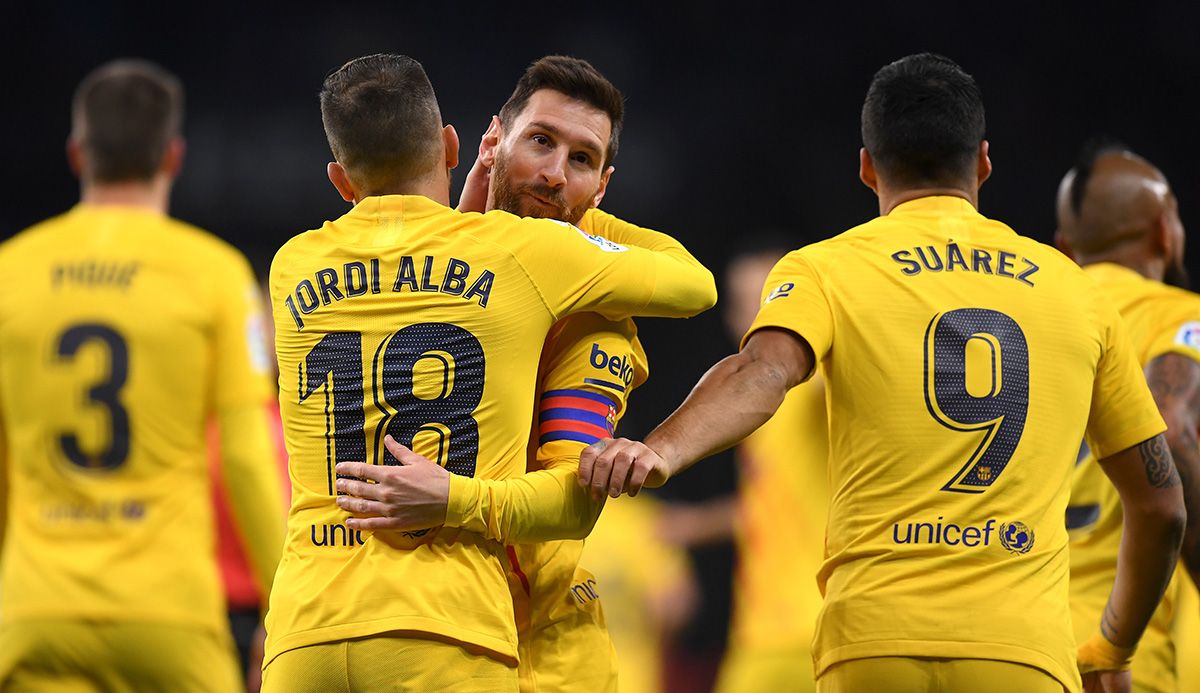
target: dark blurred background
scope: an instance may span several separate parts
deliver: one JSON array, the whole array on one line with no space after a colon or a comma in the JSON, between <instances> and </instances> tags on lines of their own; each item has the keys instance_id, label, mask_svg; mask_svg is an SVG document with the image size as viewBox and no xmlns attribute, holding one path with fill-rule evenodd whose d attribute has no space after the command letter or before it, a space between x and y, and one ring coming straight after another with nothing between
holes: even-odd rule
<instances>
[{"instance_id":1,"label":"dark blurred background","mask_svg":"<svg viewBox=\"0 0 1200 693\"><path fill-rule=\"evenodd\" d=\"M437 90L445 121L456 126L465 146L455 196L483 130L531 59L561 52L593 61L627 96L627 122L604 208L637 223L672 232L718 275L739 242L762 228L784 229L798 246L838 233L877 214L875 198L857 179L859 112L867 85L878 66L908 53L929 49L949 55L976 76L985 97L994 174L982 191L982 211L1043 242L1052 238L1055 188L1085 139L1103 133L1121 139L1161 168L1173 183L1186 225L1200 209L1200 193L1193 169L1200 69L1200 7L1194 3L965 3L691 4L687 6L580 3L486 5L456 2L234 4L69 2L56 4L6 3L2 11L4 178L0 209L0 238L73 205L78 190L63 157L72 91L87 71L110 58L142 55L179 74L187 91L187 161L173 199L174 215L215 232L246 251L261 274L282 241L348 209L324 177L328 153L315 98L324 75L352 57L377 52L402 52L422 60ZM706 367L731 351L715 310L687 322L642 321L642 336L651 357L652 379L636 394L622 433L640 436L673 409ZM707 588L700 616L682 639L686 652L719 652L728 613L729 550L718 547L697 558ZM679 478L670 491L677 498L696 499L731 490L734 476L728 459L720 459ZM1189 247L1189 268L1200 273L1200 240Z\"/></svg>"}]
</instances>

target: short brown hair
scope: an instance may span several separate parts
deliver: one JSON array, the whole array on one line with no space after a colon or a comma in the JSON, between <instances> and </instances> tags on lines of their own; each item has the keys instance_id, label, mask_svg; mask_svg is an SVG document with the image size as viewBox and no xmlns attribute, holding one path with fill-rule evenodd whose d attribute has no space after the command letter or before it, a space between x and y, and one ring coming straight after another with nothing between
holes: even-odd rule
<instances>
[{"instance_id":1,"label":"short brown hair","mask_svg":"<svg viewBox=\"0 0 1200 693\"><path fill-rule=\"evenodd\" d=\"M518 82L514 91L500 111L500 117L503 122L510 123L518 117L534 93L543 89L549 89L588 104L605 113L611 121L611 133L606 152L604 167L608 166L616 156L622 123L624 102L623 95L616 87L587 61L569 56L551 55L539 59L530 64Z\"/></svg>"},{"instance_id":2,"label":"short brown hair","mask_svg":"<svg viewBox=\"0 0 1200 693\"><path fill-rule=\"evenodd\" d=\"M382 190L400 183L420 179L434 168L440 153L441 114L432 86L421 64L410 57L393 54L376 54L351 60L326 77L320 95L321 114L329 145L337 161L345 167L355 182L373 191Z\"/></svg>"},{"instance_id":3,"label":"short brown hair","mask_svg":"<svg viewBox=\"0 0 1200 693\"><path fill-rule=\"evenodd\" d=\"M182 123L183 89L177 77L154 63L138 59L121 59L104 64L89 74L79 85L73 98L73 120L89 164L89 176L100 182L116 182L151 179L158 172L169 142L179 134Z\"/></svg>"}]
</instances>

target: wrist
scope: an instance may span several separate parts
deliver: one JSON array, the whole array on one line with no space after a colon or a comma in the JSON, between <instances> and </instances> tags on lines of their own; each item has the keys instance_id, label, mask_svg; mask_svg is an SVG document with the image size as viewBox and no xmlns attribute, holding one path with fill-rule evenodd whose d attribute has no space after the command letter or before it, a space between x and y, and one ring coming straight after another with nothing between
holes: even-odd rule
<instances>
[{"instance_id":1,"label":"wrist","mask_svg":"<svg viewBox=\"0 0 1200 693\"><path fill-rule=\"evenodd\" d=\"M456 474L449 474L449 490L446 508L446 516L444 525L450 527L462 527L469 516L471 509L475 504L478 487L474 479Z\"/></svg>"},{"instance_id":2,"label":"wrist","mask_svg":"<svg viewBox=\"0 0 1200 693\"><path fill-rule=\"evenodd\" d=\"M1094 671L1126 671L1130 670L1136 647L1124 647L1111 643L1102 633L1096 633L1078 647L1077 658L1081 673L1088 673Z\"/></svg>"}]
</instances>

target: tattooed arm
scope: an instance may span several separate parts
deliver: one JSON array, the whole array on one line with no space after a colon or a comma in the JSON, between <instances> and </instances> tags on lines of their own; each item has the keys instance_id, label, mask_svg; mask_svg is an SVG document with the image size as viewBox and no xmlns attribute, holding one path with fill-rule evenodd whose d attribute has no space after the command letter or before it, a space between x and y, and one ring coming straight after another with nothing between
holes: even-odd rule
<instances>
[{"instance_id":1,"label":"tattooed arm","mask_svg":"<svg viewBox=\"0 0 1200 693\"><path fill-rule=\"evenodd\" d=\"M1101 623L1101 632L1110 643L1124 648L1132 648L1136 645L1160 600L1174 569L1186 520L1180 481L1164 436L1161 434L1100 461L1101 466L1119 492L1124 518L1124 524L1119 553L1116 580Z\"/></svg>"},{"instance_id":2,"label":"tattooed arm","mask_svg":"<svg viewBox=\"0 0 1200 693\"><path fill-rule=\"evenodd\" d=\"M1194 582L1200 587L1200 444L1197 439L1200 425L1200 363L1181 354L1169 353L1152 360L1146 368L1146 376L1155 400L1168 426L1166 440L1180 477L1188 519L1184 535L1181 556Z\"/></svg>"}]
</instances>

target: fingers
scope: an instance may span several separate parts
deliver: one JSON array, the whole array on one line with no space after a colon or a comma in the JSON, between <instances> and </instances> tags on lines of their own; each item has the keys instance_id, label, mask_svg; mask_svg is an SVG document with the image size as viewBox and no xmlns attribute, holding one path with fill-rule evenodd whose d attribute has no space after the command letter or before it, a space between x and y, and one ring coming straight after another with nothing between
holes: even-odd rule
<instances>
[{"instance_id":1,"label":"fingers","mask_svg":"<svg viewBox=\"0 0 1200 693\"><path fill-rule=\"evenodd\" d=\"M382 516L387 514L387 507L381 502L353 496L339 496L336 500L337 505L342 509L357 515L366 516Z\"/></svg>"},{"instance_id":2,"label":"fingers","mask_svg":"<svg viewBox=\"0 0 1200 693\"><path fill-rule=\"evenodd\" d=\"M380 484L345 478L339 478L336 482L336 488L338 492L349 496L377 501L386 501L384 487ZM339 501L343 498L339 495L338 499Z\"/></svg>"},{"instance_id":3,"label":"fingers","mask_svg":"<svg viewBox=\"0 0 1200 693\"><path fill-rule=\"evenodd\" d=\"M581 487L590 488L593 500L598 501L606 495L616 497L626 490L631 471L638 467L643 456L655 454L642 443L623 439L605 439L590 446L581 453L579 476Z\"/></svg>"},{"instance_id":4,"label":"fingers","mask_svg":"<svg viewBox=\"0 0 1200 693\"><path fill-rule=\"evenodd\" d=\"M630 497L637 496L641 489L642 489L651 470L650 465L635 465L632 469L628 481L627 492Z\"/></svg>"},{"instance_id":5,"label":"fingers","mask_svg":"<svg viewBox=\"0 0 1200 693\"><path fill-rule=\"evenodd\" d=\"M384 517L373 517L357 518L353 517L346 520L346 525L350 528L356 530L367 530L404 529L403 524L398 520L394 518Z\"/></svg>"},{"instance_id":6,"label":"fingers","mask_svg":"<svg viewBox=\"0 0 1200 693\"><path fill-rule=\"evenodd\" d=\"M384 445L387 450L401 465L426 464L435 464L429 460L396 441L391 435L386 435L384 439Z\"/></svg>"},{"instance_id":7,"label":"fingers","mask_svg":"<svg viewBox=\"0 0 1200 693\"><path fill-rule=\"evenodd\" d=\"M611 438L598 441L584 449L581 454L578 475L578 482L580 486L586 488L591 485L595 460L607 447L615 441Z\"/></svg>"}]
</instances>

